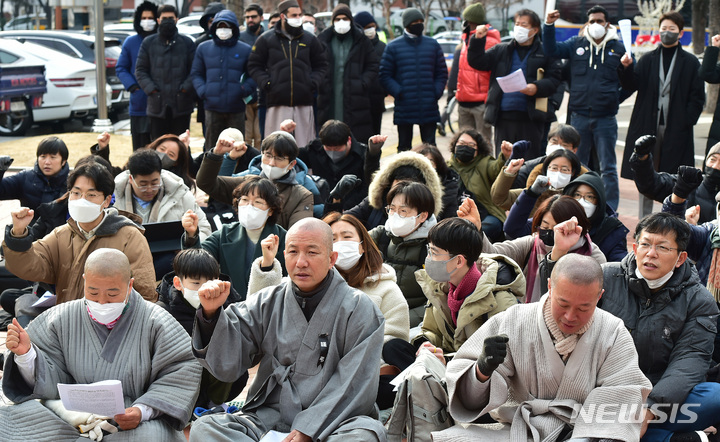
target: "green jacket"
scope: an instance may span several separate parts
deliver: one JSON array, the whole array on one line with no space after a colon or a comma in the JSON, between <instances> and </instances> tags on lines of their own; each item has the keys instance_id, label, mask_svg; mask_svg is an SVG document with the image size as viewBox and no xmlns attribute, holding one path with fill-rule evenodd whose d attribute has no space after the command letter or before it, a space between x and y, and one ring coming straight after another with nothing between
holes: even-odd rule
<instances>
[{"instance_id":1,"label":"green jacket","mask_svg":"<svg viewBox=\"0 0 720 442\"><path fill-rule=\"evenodd\" d=\"M252 261L246 263L246 255L245 250L248 246L249 241L244 227L239 222L223 225L221 229L214 232L202 243L198 241L193 242L193 238L188 238L184 232L182 243L183 249L192 247L205 249L213 255L219 263L221 273L229 275L233 286L240 296L242 300L246 299L248 285ZM277 224L272 225L266 224L255 247L253 260L262 256L261 241L271 234L279 235L279 246L276 258L280 263L284 275L286 272L284 262L284 249L286 230Z\"/></svg>"},{"instance_id":2,"label":"green jacket","mask_svg":"<svg viewBox=\"0 0 720 442\"><path fill-rule=\"evenodd\" d=\"M477 202L481 203L490 214L504 222L506 218L505 211L494 204L490 195L492 185L498 175L502 169L506 159L502 154L496 159L490 156L478 156L469 163L465 164L456 160L454 156L448 161L448 165L459 174L462 182L467 190L472 192Z\"/></svg>"},{"instance_id":3,"label":"green jacket","mask_svg":"<svg viewBox=\"0 0 720 442\"><path fill-rule=\"evenodd\" d=\"M429 305L426 309L422 327L422 336L430 341L434 346L442 348L444 353L455 353L463 343L491 317L522 301L524 296L526 283L521 268L512 260L502 255L490 254L482 254L476 264L482 275L473 292L466 297L458 314L456 327L453 323L447 299L449 287L448 283L440 283L430 279L424 269L415 272L416 279L428 300Z\"/></svg>"}]
</instances>

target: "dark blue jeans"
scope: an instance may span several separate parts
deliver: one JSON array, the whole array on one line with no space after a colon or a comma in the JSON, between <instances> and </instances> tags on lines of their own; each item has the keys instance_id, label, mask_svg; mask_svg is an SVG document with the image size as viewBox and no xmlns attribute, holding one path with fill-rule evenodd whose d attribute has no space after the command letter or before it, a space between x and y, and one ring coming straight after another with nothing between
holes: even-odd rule
<instances>
[{"instance_id":1,"label":"dark blue jeans","mask_svg":"<svg viewBox=\"0 0 720 442\"><path fill-rule=\"evenodd\" d=\"M677 417L672 422L668 421L656 424L651 423L641 442L668 442L674 433L701 431L710 426L720 422L720 383L712 382L704 382L695 386L688 395L683 406L678 409Z\"/></svg>"},{"instance_id":2,"label":"dark blue jeans","mask_svg":"<svg viewBox=\"0 0 720 442\"><path fill-rule=\"evenodd\" d=\"M615 116L596 118L587 117L573 112L571 116L571 124L580 133L581 141L577 153L579 159L586 166L589 162L592 149L596 150L600 164L600 170L605 189L607 204L617 211L619 200L619 190L616 154L615 150L618 130L617 120Z\"/></svg>"}]
</instances>

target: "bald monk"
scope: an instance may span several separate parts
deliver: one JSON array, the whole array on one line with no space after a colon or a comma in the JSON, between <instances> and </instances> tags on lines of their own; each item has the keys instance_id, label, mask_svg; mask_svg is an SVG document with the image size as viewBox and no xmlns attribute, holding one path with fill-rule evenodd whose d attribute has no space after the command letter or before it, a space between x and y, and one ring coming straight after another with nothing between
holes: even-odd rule
<instances>
[{"instance_id":1,"label":"bald monk","mask_svg":"<svg viewBox=\"0 0 720 442\"><path fill-rule=\"evenodd\" d=\"M61 419L40 402L31 399L59 399L57 383L89 383L116 379L122 382L126 412L112 417L121 431L107 436L105 440L142 440L185 441L182 431L189 419L199 389L201 368L190 352L190 338L180 324L162 308L143 299L133 287L129 261L123 253L114 249L100 248L90 254L84 264L84 298L63 303L41 314L24 330L15 319L8 329L6 345L10 353L5 362L2 383L3 392L15 405L0 407L0 440L74 440L85 441L76 428Z\"/></svg>"},{"instance_id":2,"label":"bald monk","mask_svg":"<svg viewBox=\"0 0 720 442\"><path fill-rule=\"evenodd\" d=\"M368 416L373 412L379 377L379 365L366 362L379 360L383 343L384 317L369 297L348 285L334 268L337 255L333 250L332 231L329 225L317 219L305 218L294 224L287 232L284 255L288 276L280 284L249 295L245 301L221 308L230 291L230 284L222 281L209 281L198 290L202 307L198 310L193 332L193 350L202 365L221 381L232 382L259 361L258 370L241 413L204 416L193 423L189 441L257 441L270 429L286 433L285 442L327 441L360 442L386 441L385 431L380 422Z\"/></svg>"}]
</instances>

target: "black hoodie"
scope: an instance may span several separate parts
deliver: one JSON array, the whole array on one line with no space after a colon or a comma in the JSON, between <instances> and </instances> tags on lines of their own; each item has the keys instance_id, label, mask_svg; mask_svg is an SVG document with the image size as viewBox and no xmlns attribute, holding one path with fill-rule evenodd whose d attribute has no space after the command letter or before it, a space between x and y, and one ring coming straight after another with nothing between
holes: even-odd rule
<instances>
[{"instance_id":1,"label":"black hoodie","mask_svg":"<svg viewBox=\"0 0 720 442\"><path fill-rule=\"evenodd\" d=\"M593 214L589 219L591 223L591 228L589 232L593 242L598 246L606 257L608 262L619 261L627 255L627 242L626 237L629 230L617 217L617 213L609 206L607 205L604 187L601 177L594 172L588 172L579 176L569 183L564 189L563 194L572 196L575 191L580 185L584 184L593 188L598 200L597 208Z\"/></svg>"}]
</instances>

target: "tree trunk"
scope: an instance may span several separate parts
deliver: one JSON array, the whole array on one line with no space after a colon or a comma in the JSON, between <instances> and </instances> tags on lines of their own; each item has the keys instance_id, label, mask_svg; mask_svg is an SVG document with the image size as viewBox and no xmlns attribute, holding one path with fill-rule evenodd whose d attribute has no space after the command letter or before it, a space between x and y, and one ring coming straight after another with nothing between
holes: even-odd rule
<instances>
[{"instance_id":1,"label":"tree trunk","mask_svg":"<svg viewBox=\"0 0 720 442\"><path fill-rule=\"evenodd\" d=\"M705 43L705 30L707 26L707 18L709 0L694 0L692 3L692 49L695 54L699 54L704 51Z\"/></svg>"},{"instance_id":2,"label":"tree trunk","mask_svg":"<svg viewBox=\"0 0 720 442\"><path fill-rule=\"evenodd\" d=\"M239 23L244 23L244 0L227 0L225 3L227 9L231 11L235 14L238 19ZM191 1L187 0L185 1Z\"/></svg>"},{"instance_id":3,"label":"tree trunk","mask_svg":"<svg viewBox=\"0 0 720 442\"><path fill-rule=\"evenodd\" d=\"M720 0L709 0L709 25L710 37L720 34ZM707 91L705 111L712 113L715 111L717 104L720 85L716 84L710 85L709 83Z\"/></svg>"}]
</instances>

